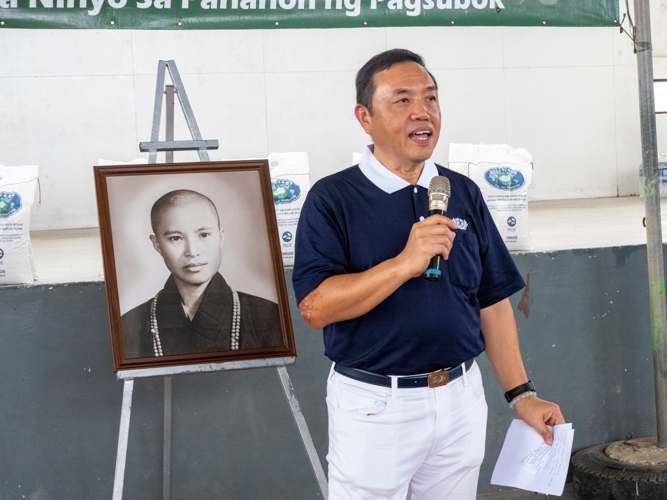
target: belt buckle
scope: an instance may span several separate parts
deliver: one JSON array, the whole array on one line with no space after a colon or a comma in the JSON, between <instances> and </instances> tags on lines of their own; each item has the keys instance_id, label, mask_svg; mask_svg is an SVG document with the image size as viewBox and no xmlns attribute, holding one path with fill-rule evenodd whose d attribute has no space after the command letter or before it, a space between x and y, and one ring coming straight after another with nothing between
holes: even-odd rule
<instances>
[{"instance_id":1,"label":"belt buckle","mask_svg":"<svg viewBox=\"0 0 667 500\"><path fill-rule=\"evenodd\" d=\"M442 371L435 372L428 375L428 388L434 388L442 386L447 385L449 381L449 373L445 370L440 370Z\"/></svg>"}]
</instances>

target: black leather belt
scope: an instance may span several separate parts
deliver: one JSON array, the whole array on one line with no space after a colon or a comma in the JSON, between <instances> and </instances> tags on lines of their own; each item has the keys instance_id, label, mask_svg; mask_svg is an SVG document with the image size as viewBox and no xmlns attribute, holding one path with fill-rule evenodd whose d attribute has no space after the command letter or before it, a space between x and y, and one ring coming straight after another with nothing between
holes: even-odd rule
<instances>
[{"instance_id":1,"label":"black leather belt","mask_svg":"<svg viewBox=\"0 0 667 500\"><path fill-rule=\"evenodd\" d=\"M458 365L457 367L447 370L442 370L426 375L399 377L397 379L397 384L398 388L416 388L429 387L433 388L445 385L454 380L461 377L463 373L462 366ZM361 370L342 366L336 363L333 369L340 374L355 380L379 386L387 387L391 387L391 377ZM474 359L471 359L465 362L466 372L472 366Z\"/></svg>"}]
</instances>

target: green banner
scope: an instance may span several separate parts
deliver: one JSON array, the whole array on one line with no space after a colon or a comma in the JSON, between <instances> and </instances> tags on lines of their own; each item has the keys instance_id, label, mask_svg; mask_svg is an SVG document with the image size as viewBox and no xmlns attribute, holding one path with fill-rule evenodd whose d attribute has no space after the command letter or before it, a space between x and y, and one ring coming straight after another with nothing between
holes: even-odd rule
<instances>
[{"instance_id":1,"label":"green banner","mask_svg":"<svg viewBox=\"0 0 667 500\"><path fill-rule=\"evenodd\" d=\"M618 25L619 0L0 0L0 28L113 29L270 29L418 26L554 26L597 27Z\"/></svg>"}]
</instances>

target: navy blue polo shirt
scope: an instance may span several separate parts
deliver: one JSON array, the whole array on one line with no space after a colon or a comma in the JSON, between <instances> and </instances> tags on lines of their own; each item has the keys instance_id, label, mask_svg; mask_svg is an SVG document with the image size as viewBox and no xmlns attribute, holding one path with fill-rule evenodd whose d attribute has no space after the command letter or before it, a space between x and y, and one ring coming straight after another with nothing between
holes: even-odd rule
<instances>
[{"instance_id":1,"label":"navy blue polo shirt","mask_svg":"<svg viewBox=\"0 0 667 500\"><path fill-rule=\"evenodd\" d=\"M466 177L427 160L416 187L411 185L382 166L367 147L359 165L322 179L313 186L303 206L296 235L293 283L298 303L327 278L334 275L363 272L397 255L405 248L413 223L428 217L428 184L434 175L444 175L450 180L452 192L447 215L459 225L449 258L441 264L442 278L436 282L428 282L423 275L406 282L372 310L358 318L331 324L324 328L325 355L341 365L382 374L407 375L430 372L460 364L484 351L485 343L480 326L480 309L493 305L523 288L525 284L498 232L478 187Z\"/></svg>"}]
</instances>

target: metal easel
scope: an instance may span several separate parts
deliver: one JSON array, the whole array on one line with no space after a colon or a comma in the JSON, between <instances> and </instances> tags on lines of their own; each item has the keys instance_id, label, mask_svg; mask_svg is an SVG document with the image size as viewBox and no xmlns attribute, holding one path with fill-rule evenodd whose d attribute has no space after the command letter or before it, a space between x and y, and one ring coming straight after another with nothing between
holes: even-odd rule
<instances>
[{"instance_id":1,"label":"metal easel","mask_svg":"<svg viewBox=\"0 0 667 500\"><path fill-rule=\"evenodd\" d=\"M169 367L126 370L117 373L117 378L124 381L124 386L113 494L113 500L122 500L127 452L134 378L164 376L164 436L163 459L163 500L170 500L171 458L171 376L180 374L235 370L255 368L277 367L279 377L324 499L328 499L328 486L326 477L298 402L285 365L294 364L296 357L283 357L266 359ZM151 141L140 143L140 151L149 153L149 163L157 163L157 152L166 152L166 163L173 163L173 151L196 150L201 161L209 161L208 149L218 149L218 140L203 140L174 60L165 61L159 60ZM177 95L193 140L174 141L174 95ZM166 141L159 141L159 135L163 98L166 93ZM164 86L166 70L169 72L173 85Z\"/></svg>"}]
</instances>

